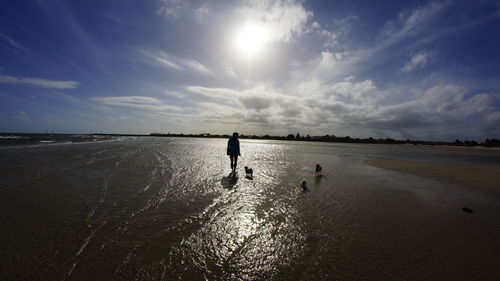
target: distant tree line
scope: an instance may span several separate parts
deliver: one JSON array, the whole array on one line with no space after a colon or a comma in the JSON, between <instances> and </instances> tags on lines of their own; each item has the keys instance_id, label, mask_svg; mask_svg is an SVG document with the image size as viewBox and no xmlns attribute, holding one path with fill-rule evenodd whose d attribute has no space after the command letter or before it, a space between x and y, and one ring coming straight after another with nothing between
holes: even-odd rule
<instances>
[{"instance_id":1,"label":"distant tree line","mask_svg":"<svg viewBox=\"0 0 500 281\"><path fill-rule=\"evenodd\" d=\"M472 140L460 140L458 139L453 142L437 141L430 141L412 140L408 139L404 140L398 140L390 138L381 138L377 139L372 137L366 138L352 138L349 136L341 137L333 135L315 136L305 135L307 136L302 136L298 133L294 134L289 134L286 136L279 136L263 135L259 136L255 135L240 135L239 138L244 139L260 139L279 140L302 141L330 142L349 143L383 144L402 144L425 145L440 145L461 146L465 146L469 147L473 146L500 147L500 141L495 138L488 138L482 143ZM155 133L151 133L150 136L167 137L179 137L202 138L229 138L231 135L224 134L222 135L206 133L197 134Z\"/></svg>"}]
</instances>

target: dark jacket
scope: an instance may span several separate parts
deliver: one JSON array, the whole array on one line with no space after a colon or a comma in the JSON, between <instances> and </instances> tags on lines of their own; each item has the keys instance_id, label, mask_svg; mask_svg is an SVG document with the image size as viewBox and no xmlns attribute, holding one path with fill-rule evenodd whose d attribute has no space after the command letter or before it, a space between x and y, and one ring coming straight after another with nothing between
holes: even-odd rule
<instances>
[{"instance_id":1,"label":"dark jacket","mask_svg":"<svg viewBox=\"0 0 500 281\"><path fill-rule=\"evenodd\" d=\"M237 138L231 137L230 137L228 141L227 150L227 155L231 155L233 156L240 155L240 150L239 141Z\"/></svg>"}]
</instances>

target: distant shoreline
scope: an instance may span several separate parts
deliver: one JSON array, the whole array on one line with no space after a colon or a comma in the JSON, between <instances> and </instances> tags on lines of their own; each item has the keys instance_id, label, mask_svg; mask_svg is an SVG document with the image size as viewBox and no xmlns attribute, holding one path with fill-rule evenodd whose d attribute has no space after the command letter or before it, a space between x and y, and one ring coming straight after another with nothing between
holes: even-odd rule
<instances>
[{"instance_id":1,"label":"distant shoreline","mask_svg":"<svg viewBox=\"0 0 500 281\"><path fill-rule=\"evenodd\" d=\"M332 135L316 136L303 136L290 134L287 136L274 136L266 135L262 136L252 135L239 135L240 139L272 140L293 141L323 142L330 143L343 143L366 144L386 144L413 145L466 147L484 147L488 148L493 147L500 147L500 140L496 139L497 138L487 139L481 143L474 141L464 141L456 140L455 142L437 141L405 140L397 140L389 138L384 139L366 138L352 138L348 136L340 137ZM9 138L9 136L36 136L44 138L47 138L51 136L89 136L120 137L124 136L135 137L177 137L200 138L229 138L231 135L221 135L205 133L201 134L165 134L161 133L141 134L111 134L103 133L81 134L49 133L0 133L0 140Z\"/></svg>"}]
</instances>

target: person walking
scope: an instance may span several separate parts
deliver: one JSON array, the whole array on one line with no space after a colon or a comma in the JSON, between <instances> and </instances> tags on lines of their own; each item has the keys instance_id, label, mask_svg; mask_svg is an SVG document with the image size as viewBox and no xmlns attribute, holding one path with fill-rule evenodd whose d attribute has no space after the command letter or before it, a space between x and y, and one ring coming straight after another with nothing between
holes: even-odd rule
<instances>
[{"instance_id":1,"label":"person walking","mask_svg":"<svg viewBox=\"0 0 500 281\"><path fill-rule=\"evenodd\" d=\"M227 148L227 155L229 155L231 163L231 167L233 173L236 171L238 156L241 156L240 151L240 149L238 137L238 133L234 131L233 136L229 138Z\"/></svg>"}]
</instances>

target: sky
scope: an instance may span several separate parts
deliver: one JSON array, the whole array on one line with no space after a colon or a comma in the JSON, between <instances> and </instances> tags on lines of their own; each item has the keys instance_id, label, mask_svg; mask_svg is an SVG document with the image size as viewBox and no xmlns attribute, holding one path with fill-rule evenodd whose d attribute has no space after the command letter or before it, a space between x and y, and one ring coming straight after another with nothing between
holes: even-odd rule
<instances>
[{"instance_id":1,"label":"sky","mask_svg":"<svg viewBox=\"0 0 500 281\"><path fill-rule=\"evenodd\" d=\"M111 133L192 133L231 134L234 130L245 135L278 135L299 134L452 141L458 138L482 141L486 138L500 138L500 1L477 0L413 1L383 0L379 1L339 0L312 1L286 0L277 1L95 0L18 0L0 2L0 132Z\"/></svg>"}]
</instances>

